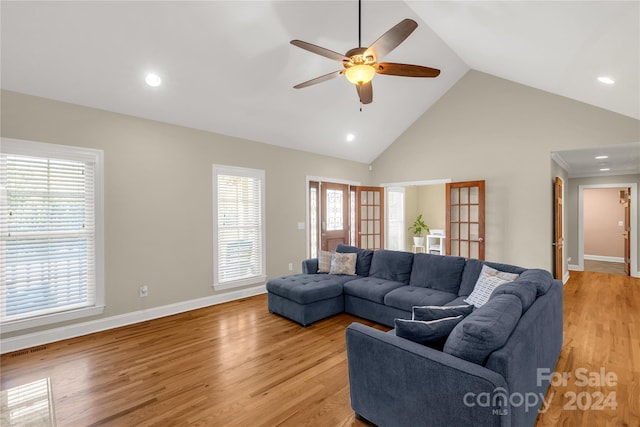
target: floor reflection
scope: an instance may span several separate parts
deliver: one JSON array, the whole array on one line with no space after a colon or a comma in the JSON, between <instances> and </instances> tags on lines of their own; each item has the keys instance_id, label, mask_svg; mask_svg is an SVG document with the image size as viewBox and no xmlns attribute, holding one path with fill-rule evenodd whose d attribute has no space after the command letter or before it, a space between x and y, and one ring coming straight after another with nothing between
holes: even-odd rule
<instances>
[{"instance_id":1,"label":"floor reflection","mask_svg":"<svg viewBox=\"0 0 640 427\"><path fill-rule=\"evenodd\" d=\"M52 397L50 379L44 378L31 383L0 391L0 403L1 407L0 424L4 427L10 426L31 427L42 427L55 426L55 418Z\"/></svg>"}]
</instances>

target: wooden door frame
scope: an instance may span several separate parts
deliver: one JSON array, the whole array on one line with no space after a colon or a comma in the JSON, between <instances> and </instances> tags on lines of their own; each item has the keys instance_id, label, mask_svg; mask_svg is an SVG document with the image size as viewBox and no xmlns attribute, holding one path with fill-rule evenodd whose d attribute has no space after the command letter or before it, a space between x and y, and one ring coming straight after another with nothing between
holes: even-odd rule
<instances>
[{"instance_id":1,"label":"wooden door frame","mask_svg":"<svg viewBox=\"0 0 640 427\"><path fill-rule=\"evenodd\" d=\"M630 251L630 235L631 231L630 224L631 226L630 214L631 200L630 195L631 189L627 187L623 190L620 190L620 202L624 208L624 218L623 222L624 228L623 232L624 238L624 257L625 271L626 275L630 276L630 260L631 256Z\"/></svg>"},{"instance_id":2,"label":"wooden door frame","mask_svg":"<svg viewBox=\"0 0 640 427\"><path fill-rule=\"evenodd\" d=\"M565 210L564 206L565 200L564 180L560 177L556 176L554 182L554 190L553 194L554 198L554 227L553 231L554 235L553 241L554 251L554 275L556 279L561 280L564 284L565 280L566 268L564 243L565 239L565 224L564 226ZM558 197L558 188L560 190L560 194Z\"/></svg>"},{"instance_id":3,"label":"wooden door frame","mask_svg":"<svg viewBox=\"0 0 640 427\"><path fill-rule=\"evenodd\" d=\"M579 271L584 271L584 211L584 189L611 188L631 188L631 220L630 224L631 228L630 256L631 260L630 272L632 277L640 278L640 274L638 262L638 198L638 184L634 182L631 183L625 182L619 183L578 185L578 242L578 265L572 265L572 269Z\"/></svg>"}]
</instances>

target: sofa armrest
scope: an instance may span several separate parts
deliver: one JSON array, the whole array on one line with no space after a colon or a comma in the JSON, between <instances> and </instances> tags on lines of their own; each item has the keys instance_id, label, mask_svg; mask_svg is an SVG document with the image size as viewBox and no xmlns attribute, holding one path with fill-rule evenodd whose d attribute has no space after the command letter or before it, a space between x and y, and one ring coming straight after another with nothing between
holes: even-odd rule
<instances>
[{"instance_id":1,"label":"sofa armrest","mask_svg":"<svg viewBox=\"0 0 640 427\"><path fill-rule=\"evenodd\" d=\"M473 420L473 426L510 426L511 418L504 406L491 406L492 402L498 405L504 402L494 398L497 394L508 395L507 383L500 375L484 367L379 330L354 322L346 329L346 342L352 407L357 414L379 426L466 426ZM482 397L489 398L489 404L483 405Z\"/></svg>"},{"instance_id":2,"label":"sofa armrest","mask_svg":"<svg viewBox=\"0 0 640 427\"><path fill-rule=\"evenodd\" d=\"M302 272L305 274L316 274L318 269L318 258L314 258L310 259L307 259L302 261Z\"/></svg>"},{"instance_id":3,"label":"sofa armrest","mask_svg":"<svg viewBox=\"0 0 640 427\"><path fill-rule=\"evenodd\" d=\"M529 397L545 395L549 386L549 379L557 364L563 343L563 284L558 280L553 280L547 293L538 297L531 307L524 313L505 346L492 353L488 358L485 366L501 375L507 382L511 393ZM533 399L526 404L511 408L512 424L527 426L534 425L540 408L549 404L540 399Z\"/></svg>"}]
</instances>

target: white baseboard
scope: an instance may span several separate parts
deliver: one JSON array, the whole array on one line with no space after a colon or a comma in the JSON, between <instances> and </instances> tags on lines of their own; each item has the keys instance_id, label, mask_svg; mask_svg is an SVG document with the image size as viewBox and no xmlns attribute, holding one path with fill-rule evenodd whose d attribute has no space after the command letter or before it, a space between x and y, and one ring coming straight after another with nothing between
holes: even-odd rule
<instances>
[{"instance_id":1,"label":"white baseboard","mask_svg":"<svg viewBox=\"0 0 640 427\"><path fill-rule=\"evenodd\" d=\"M264 284L259 286L228 292L221 294L152 308L81 323L47 330L4 339L0 343L0 354L2 354L72 338L163 317L210 306L261 294L266 293L266 288Z\"/></svg>"},{"instance_id":2,"label":"white baseboard","mask_svg":"<svg viewBox=\"0 0 640 427\"><path fill-rule=\"evenodd\" d=\"M579 266L580 265L568 264L568 270L573 271L583 271L584 269Z\"/></svg>"},{"instance_id":3,"label":"white baseboard","mask_svg":"<svg viewBox=\"0 0 640 427\"><path fill-rule=\"evenodd\" d=\"M563 285L566 284L570 277L569 271L566 271L563 276L563 280L562 281Z\"/></svg>"},{"instance_id":4,"label":"white baseboard","mask_svg":"<svg viewBox=\"0 0 640 427\"><path fill-rule=\"evenodd\" d=\"M600 256L598 255L589 255L585 254L584 257L585 260L601 261L612 262L623 263L625 258L621 257Z\"/></svg>"}]
</instances>

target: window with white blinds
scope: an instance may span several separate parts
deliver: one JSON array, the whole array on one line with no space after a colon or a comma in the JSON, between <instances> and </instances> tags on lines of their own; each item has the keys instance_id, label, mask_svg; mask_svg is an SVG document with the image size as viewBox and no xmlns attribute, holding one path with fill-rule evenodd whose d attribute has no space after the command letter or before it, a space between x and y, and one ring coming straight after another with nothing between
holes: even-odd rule
<instances>
[{"instance_id":1,"label":"window with white blinds","mask_svg":"<svg viewBox=\"0 0 640 427\"><path fill-rule=\"evenodd\" d=\"M97 258L102 253L98 230L102 220L97 198L101 198L101 191L96 191L101 180L102 168L102 152L94 150L25 141L2 139L0 159L0 184L1 194L0 215L0 318L4 328L19 329L95 314L97 309L101 312L103 304L102 279L98 277L99 264Z\"/></svg>"},{"instance_id":2,"label":"window with white blinds","mask_svg":"<svg viewBox=\"0 0 640 427\"><path fill-rule=\"evenodd\" d=\"M264 204L265 172L260 170L213 165L214 235L214 289L225 289L265 282Z\"/></svg>"}]
</instances>

